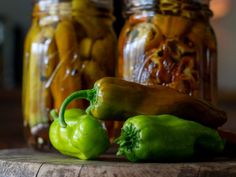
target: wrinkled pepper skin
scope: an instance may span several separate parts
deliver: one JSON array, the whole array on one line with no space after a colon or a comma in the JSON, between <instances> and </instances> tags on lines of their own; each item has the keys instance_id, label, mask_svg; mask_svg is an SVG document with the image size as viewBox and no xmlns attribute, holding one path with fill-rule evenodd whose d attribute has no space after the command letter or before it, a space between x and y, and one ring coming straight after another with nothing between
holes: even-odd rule
<instances>
[{"instance_id":1,"label":"wrinkled pepper skin","mask_svg":"<svg viewBox=\"0 0 236 177\"><path fill-rule=\"evenodd\" d=\"M90 105L87 109L86 112L101 120L116 120L123 121L132 116L139 115L148 115L171 114L181 117L181 118L193 120L207 126L215 128L224 124L227 120L226 113L209 104L190 96L180 93L173 89L162 86L155 86L151 87L132 82L126 81L121 79L109 77L105 77L96 82L93 89L89 90L81 90L73 93L64 100L60 109L59 115L62 121L61 124L64 124L63 118L66 108L73 100L80 99L86 99L90 101Z\"/></svg>"},{"instance_id":2,"label":"wrinkled pepper skin","mask_svg":"<svg viewBox=\"0 0 236 177\"><path fill-rule=\"evenodd\" d=\"M167 115L155 115L145 116L141 115L130 118L125 122L122 128L121 136L116 140L119 145L117 155L125 155L127 159L133 162L144 161L180 161L189 160L195 156L193 155L215 155L221 152L224 148L224 142L218 134L216 130L206 127L198 123L192 121L181 119L175 116L165 114Z\"/></svg>"},{"instance_id":3,"label":"wrinkled pepper skin","mask_svg":"<svg viewBox=\"0 0 236 177\"><path fill-rule=\"evenodd\" d=\"M51 113L54 120L50 127L49 132L49 138L51 143L56 150L65 155L66 155L78 158L82 160L94 159L103 153L108 149L109 145L109 141L108 136L106 131L98 120L91 116L86 114L83 110L77 109L70 109L65 111L65 117L66 127L62 127L55 111L53 110Z\"/></svg>"}]
</instances>

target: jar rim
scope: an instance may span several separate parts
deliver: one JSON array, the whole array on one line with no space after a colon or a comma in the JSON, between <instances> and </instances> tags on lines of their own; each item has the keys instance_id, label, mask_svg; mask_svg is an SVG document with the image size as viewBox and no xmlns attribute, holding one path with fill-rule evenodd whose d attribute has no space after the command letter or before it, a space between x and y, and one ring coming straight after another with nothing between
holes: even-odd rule
<instances>
[{"instance_id":1,"label":"jar rim","mask_svg":"<svg viewBox=\"0 0 236 177\"><path fill-rule=\"evenodd\" d=\"M147 11L155 11L159 13L170 14L170 11L173 11L173 15L178 14L179 14L181 8L182 9L187 10L192 13L189 13L191 14L186 16L194 16L192 12L198 12L205 16L211 17L212 16L212 12L209 7L209 4L211 0L123 0L123 16L126 17L133 14L133 13Z\"/></svg>"},{"instance_id":2,"label":"jar rim","mask_svg":"<svg viewBox=\"0 0 236 177\"><path fill-rule=\"evenodd\" d=\"M124 3L126 7L137 7L144 6L148 7L149 6L153 6L155 4L166 3L164 2L172 1L178 3L176 2L182 3L180 2L185 3L196 3L204 5L209 5L209 4L211 0L123 0L123 5Z\"/></svg>"},{"instance_id":3,"label":"jar rim","mask_svg":"<svg viewBox=\"0 0 236 177\"><path fill-rule=\"evenodd\" d=\"M86 3L90 4L95 7L109 10L113 10L113 0L77 0L78 1L85 1L81 3ZM33 3L36 4L36 3L39 4L40 11L44 11L48 10L48 9L51 4L64 3L71 3L76 0L33 0Z\"/></svg>"}]
</instances>

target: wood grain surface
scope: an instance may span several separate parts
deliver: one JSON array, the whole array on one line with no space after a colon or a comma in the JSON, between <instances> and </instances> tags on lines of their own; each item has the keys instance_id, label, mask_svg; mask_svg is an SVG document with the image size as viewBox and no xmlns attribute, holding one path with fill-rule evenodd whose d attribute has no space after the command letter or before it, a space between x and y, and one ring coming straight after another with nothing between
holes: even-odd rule
<instances>
[{"instance_id":1,"label":"wood grain surface","mask_svg":"<svg viewBox=\"0 0 236 177\"><path fill-rule=\"evenodd\" d=\"M236 160L223 158L213 162L207 161L202 162L168 163L131 163L122 158L115 158L113 154L102 155L99 159L91 161L84 161L77 159L64 156L54 152L40 152L27 148L23 149L0 150L0 177L236 177Z\"/></svg>"}]
</instances>

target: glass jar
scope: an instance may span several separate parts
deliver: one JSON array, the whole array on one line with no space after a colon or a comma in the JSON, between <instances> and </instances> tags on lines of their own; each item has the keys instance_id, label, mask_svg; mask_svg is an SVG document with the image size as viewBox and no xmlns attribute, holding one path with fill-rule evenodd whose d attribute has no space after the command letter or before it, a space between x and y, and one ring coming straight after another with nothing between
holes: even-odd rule
<instances>
[{"instance_id":1,"label":"glass jar","mask_svg":"<svg viewBox=\"0 0 236 177\"><path fill-rule=\"evenodd\" d=\"M24 65L23 84L23 101L24 123L25 131L27 136L28 144L38 149L46 149L50 148L50 144L48 136L48 129L51 122L49 114L50 110L55 109L59 111L61 104L68 95L77 90L92 88L95 81L105 76L115 76L116 46L116 38L113 30L112 25L114 19L112 15L112 0L105 0L101 2L93 0L75 0L71 1L65 0L39 0L36 5L39 7L38 19L36 24L38 30L32 35L29 34L33 27L35 18L33 19L31 28L26 38L25 55ZM68 108L80 108L85 109L88 102L80 101L75 101L70 104ZM30 37L31 37L30 42L27 42Z\"/></svg>"},{"instance_id":2,"label":"glass jar","mask_svg":"<svg viewBox=\"0 0 236 177\"><path fill-rule=\"evenodd\" d=\"M132 81L147 85L162 85L176 89L181 92L207 101L213 104L217 103L217 48L215 35L209 21L212 13L209 7L209 0L124 0L125 4L125 13L126 21L119 38L119 62L118 71L119 77Z\"/></svg>"}]
</instances>

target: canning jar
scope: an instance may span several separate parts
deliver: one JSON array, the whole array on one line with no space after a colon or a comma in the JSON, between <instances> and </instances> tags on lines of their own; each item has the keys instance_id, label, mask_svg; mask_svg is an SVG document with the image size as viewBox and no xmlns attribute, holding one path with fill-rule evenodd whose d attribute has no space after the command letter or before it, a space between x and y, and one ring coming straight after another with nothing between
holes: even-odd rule
<instances>
[{"instance_id":1,"label":"canning jar","mask_svg":"<svg viewBox=\"0 0 236 177\"><path fill-rule=\"evenodd\" d=\"M125 4L124 15L125 13L126 21L119 38L119 58L118 71L119 77L132 81L147 85L161 85L173 88L181 92L204 100L213 104L217 103L217 47L215 35L209 21L212 13L209 7L209 0L124 0Z\"/></svg>"},{"instance_id":2,"label":"canning jar","mask_svg":"<svg viewBox=\"0 0 236 177\"><path fill-rule=\"evenodd\" d=\"M68 95L77 90L92 88L95 81L105 76L114 76L115 72L116 50L116 38L113 30L112 25L114 19L112 15L112 0L99 1L93 0L38 0L35 6L39 9L37 15L32 21L32 26L29 31L25 43L25 50L23 80L23 102L24 124L28 144L36 148L44 150L50 148L50 144L48 136L48 131L51 121L49 114L52 109L59 111L61 104ZM79 101L75 101L67 108L80 108L85 109L88 102Z\"/></svg>"}]
</instances>

